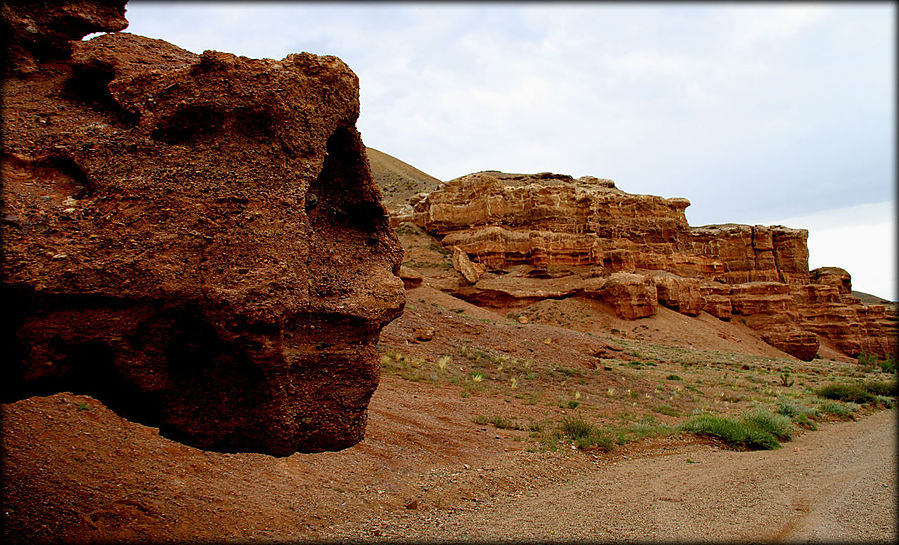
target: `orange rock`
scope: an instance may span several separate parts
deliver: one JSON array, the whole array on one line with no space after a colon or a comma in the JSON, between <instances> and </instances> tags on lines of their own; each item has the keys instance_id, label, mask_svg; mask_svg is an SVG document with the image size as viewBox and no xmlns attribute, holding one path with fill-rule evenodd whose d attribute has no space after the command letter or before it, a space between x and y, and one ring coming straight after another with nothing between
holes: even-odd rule
<instances>
[{"instance_id":1,"label":"orange rock","mask_svg":"<svg viewBox=\"0 0 899 545\"><path fill-rule=\"evenodd\" d=\"M865 306L851 294L849 275L840 268L808 269L807 230L776 226L726 224L689 227L684 212L690 201L629 194L615 187L613 181L545 173L530 175L485 171L453 180L413 202L413 221L448 247L456 247L472 262L506 274L468 274L466 287L448 286L456 294L478 304L507 305L549 297L565 297L582 294L609 302L620 316L633 318L655 314L655 306L644 301L653 290L658 302L691 316L703 310L726 321L738 313L748 325L764 333L771 343L804 358L817 346L816 334L829 338L850 356L863 350L878 354L895 352L896 317ZM607 282L616 273L637 274ZM457 269L470 268L459 258Z\"/></svg>"},{"instance_id":2,"label":"orange rock","mask_svg":"<svg viewBox=\"0 0 899 545\"><path fill-rule=\"evenodd\" d=\"M699 287L701 281L691 278L685 278L666 272L654 271L648 275L656 287L659 303L664 305L685 315L694 316L698 315L704 307L705 301Z\"/></svg>"}]
</instances>

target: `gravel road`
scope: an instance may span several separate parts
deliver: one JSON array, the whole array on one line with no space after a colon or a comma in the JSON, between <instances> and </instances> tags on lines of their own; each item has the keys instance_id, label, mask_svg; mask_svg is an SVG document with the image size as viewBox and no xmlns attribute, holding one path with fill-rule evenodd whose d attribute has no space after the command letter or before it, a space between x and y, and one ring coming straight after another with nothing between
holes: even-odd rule
<instances>
[{"instance_id":1,"label":"gravel road","mask_svg":"<svg viewBox=\"0 0 899 545\"><path fill-rule=\"evenodd\" d=\"M897 533L896 456L896 411L882 411L853 422L824 424L817 432L807 433L775 451L736 452L699 444L689 445L674 452L605 464L537 489L496 497L462 509L424 513L411 512L335 530L340 539L388 540L543 541L661 541L716 542L738 540L774 542L895 542Z\"/></svg>"}]
</instances>

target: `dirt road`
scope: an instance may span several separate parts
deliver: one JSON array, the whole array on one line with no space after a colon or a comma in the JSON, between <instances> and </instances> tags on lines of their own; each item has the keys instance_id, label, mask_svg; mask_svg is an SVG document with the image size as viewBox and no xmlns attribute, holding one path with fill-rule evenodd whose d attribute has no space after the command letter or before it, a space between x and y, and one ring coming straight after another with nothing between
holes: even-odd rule
<instances>
[{"instance_id":1,"label":"dirt road","mask_svg":"<svg viewBox=\"0 0 899 545\"><path fill-rule=\"evenodd\" d=\"M598 464L593 470L575 474L563 482L499 496L466 508L428 514L404 513L389 518L335 528L338 538L382 539L503 541L508 540L673 541L707 541L743 540L777 542L806 541L848 542L894 542L896 535L896 411L883 411L854 422L825 424L818 432L804 434L777 451L737 452L696 444L664 454Z\"/></svg>"}]
</instances>

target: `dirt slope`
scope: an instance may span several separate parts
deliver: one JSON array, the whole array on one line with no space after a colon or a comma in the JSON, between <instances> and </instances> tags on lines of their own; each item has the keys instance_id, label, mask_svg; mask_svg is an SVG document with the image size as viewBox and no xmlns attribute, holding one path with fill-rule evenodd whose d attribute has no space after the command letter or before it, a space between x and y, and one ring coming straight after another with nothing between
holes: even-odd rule
<instances>
[{"instance_id":1,"label":"dirt slope","mask_svg":"<svg viewBox=\"0 0 899 545\"><path fill-rule=\"evenodd\" d=\"M370 164L373 180L381 188L383 204L389 209L395 209L407 203L409 198L420 192L430 192L442 182L438 179L425 173L414 167L392 156L373 148L367 147L366 151Z\"/></svg>"}]
</instances>

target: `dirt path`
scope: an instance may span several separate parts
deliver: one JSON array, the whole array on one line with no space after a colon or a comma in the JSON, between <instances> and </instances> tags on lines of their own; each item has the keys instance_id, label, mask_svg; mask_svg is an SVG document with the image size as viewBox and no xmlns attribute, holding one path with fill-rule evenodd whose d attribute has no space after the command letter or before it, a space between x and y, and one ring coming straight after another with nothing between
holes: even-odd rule
<instances>
[{"instance_id":1,"label":"dirt path","mask_svg":"<svg viewBox=\"0 0 899 545\"><path fill-rule=\"evenodd\" d=\"M740 540L765 541L892 542L896 535L896 438L895 411L883 411L854 422L827 424L816 432L803 435L779 450L764 452L733 452L695 443L671 453L601 464L586 472L578 472L565 481L497 497L468 507L422 516L413 512L360 525L334 528L338 538L437 540L456 539L483 541L523 540L658 541L705 541Z\"/></svg>"}]
</instances>

